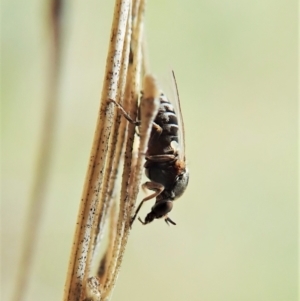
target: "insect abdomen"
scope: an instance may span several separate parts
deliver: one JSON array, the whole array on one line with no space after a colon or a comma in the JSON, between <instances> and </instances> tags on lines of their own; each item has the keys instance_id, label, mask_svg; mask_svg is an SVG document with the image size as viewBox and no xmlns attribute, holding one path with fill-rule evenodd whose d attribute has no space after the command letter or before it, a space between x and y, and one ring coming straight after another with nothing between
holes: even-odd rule
<instances>
[{"instance_id":1,"label":"insect abdomen","mask_svg":"<svg viewBox=\"0 0 300 301\"><path fill-rule=\"evenodd\" d=\"M170 146L173 141L178 144L178 120L173 107L164 94L160 94L160 103L157 115L154 120L154 123L158 125L162 130L160 134L157 133L157 129L153 128L151 133L151 137L149 142L147 155L152 156L166 154L175 154L175 150Z\"/></svg>"}]
</instances>

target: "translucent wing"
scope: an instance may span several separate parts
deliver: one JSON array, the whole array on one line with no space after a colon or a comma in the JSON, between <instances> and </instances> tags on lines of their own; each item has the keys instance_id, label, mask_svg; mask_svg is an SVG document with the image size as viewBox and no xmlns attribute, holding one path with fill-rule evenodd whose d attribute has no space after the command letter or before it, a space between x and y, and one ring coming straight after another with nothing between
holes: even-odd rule
<instances>
[{"instance_id":1,"label":"translucent wing","mask_svg":"<svg viewBox=\"0 0 300 301\"><path fill-rule=\"evenodd\" d=\"M179 93L174 71L172 70L171 75L171 80L169 75L168 77L168 82L164 85L163 86L164 92L169 100L173 106L178 120L178 133L179 143L178 147L179 159L183 161L185 161L186 160L185 155L185 135L183 119L180 102Z\"/></svg>"}]
</instances>

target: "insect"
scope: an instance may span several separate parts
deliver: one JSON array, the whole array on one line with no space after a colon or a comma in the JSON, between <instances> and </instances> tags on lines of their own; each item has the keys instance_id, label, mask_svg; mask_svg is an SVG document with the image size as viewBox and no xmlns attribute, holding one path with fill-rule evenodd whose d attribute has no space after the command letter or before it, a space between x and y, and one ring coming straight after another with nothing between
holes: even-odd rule
<instances>
[{"instance_id":1,"label":"insect","mask_svg":"<svg viewBox=\"0 0 300 301\"><path fill-rule=\"evenodd\" d=\"M173 201L179 198L185 192L189 179L189 172L186 165L185 148L184 129L180 105L177 84L173 70L172 72L177 92L178 104L178 108L175 109L164 93L160 93L159 98L159 105L158 110L153 122L147 150L145 156L146 161L144 165L146 176L151 180L146 182L141 186L145 189L153 191L153 193L142 200L137 208L131 222L131 226L135 219L144 202L156 198L156 202L144 219L138 218L141 223L145 225L151 222L155 219L164 218L165 222L169 225L169 223L176 225L168 216L173 207Z\"/></svg>"}]
</instances>

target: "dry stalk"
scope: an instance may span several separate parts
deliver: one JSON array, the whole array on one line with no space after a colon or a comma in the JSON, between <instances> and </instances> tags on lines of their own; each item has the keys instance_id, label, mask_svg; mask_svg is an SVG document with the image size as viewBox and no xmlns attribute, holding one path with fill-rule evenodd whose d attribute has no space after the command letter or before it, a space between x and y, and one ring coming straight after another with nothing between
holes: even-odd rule
<instances>
[{"instance_id":1,"label":"dry stalk","mask_svg":"<svg viewBox=\"0 0 300 301\"><path fill-rule=\"evenodd\" d=\"M48 81L46 97L45 110L43 121L39 148L37 156L36 167L30 199L29 211L25 225L23 246L21 250L21 257L12 298L13 301L17 301L24 300L26 296L26 292L30 279L31 271L34 259L40 225L42 219L48 178L54 139L54 131L58 108L58 90L61 55L61 36L62 32L61 23L61 18L63 0L51 0L49 8L49 14L50 20L49 25L50 33L49 50Z\"/></svg>"},{"instance_id":2,"label":"dry stalk","mask_svg":"<svg viewBox=\"0 0 300 301\"><path fill-rule=\"evenodd\" d=\"M100 110L98 118L91 152L90 161L85 181L77 222L73 246L71 254L64 295L64 300L83 300L85 293L84 289L86 285L90 270L91 252L93 254L95 238L99 220L95 213L100 213L99 207L105 208L103 203L98 202L103 185L108 146L110 135L115 117L113 104L108 99L116 99L119 81L126 27L130 5L130 0L116 0L115 8L111 33L111 37L106 65L105 78L102 92Z\"/></svg>"},{"instance_id":3,"label":"dry stalk","mask_svg":"<svg viewBox=\"0 0 300 301\"><path fill-rule=\"evenodd\" d=\"M117 211L116 200L114 197L114 202L112 206L110 214L109 231L108 243L107 248L103 257L101 260L100 265L97 272L97 275L99 279L101 286L104 282L107 277L107 274L108 270L107 265L111 262L113 249L114 244L116 235L117 215Z\"/></svg>"},{"instance_id":4,"label":"dry stalk","mask_svg":"<svg viewBox=\"0 0 300 301\"><path fill-rule=\"evenodd\" d=\"M107 173L105 175L104 183L102 192L100 200L100 203L110 203L111 198L112 200L112 195L116 193L116 183L117 175L120 163L120 159L124 148L125 132L127 126L127 122L122 118L121 113L118 109L117 114L113 127L112 131L113 135L112 136L108 151ZM116 100L118 103L123 104L126 85L128 66L129 61L128 59L130 50L131 30L131 5L130 9L127 22L126 34L124 44L120 74L119 88ZM98 223L99 227L97 228L95 246L99 245L104 231L104 224L106 220L106 215L109 208L109 204L104 209L101 205L101 210L99 216Z\"/></svg>"},{"instance_id":5,"label":"dry stalk","mask_svg":"<svg viewBox=\"0 0 300 301\"><path fill-rule=\"evenodd\" d=\"M144 19L145 0L116 0L113 24L106 68L106 76L102 92L100 112L91 153L91 159L87 174L79 213L65 289L64 300L80 301L85 300L108 300L115 285L130 232L130 223L139 189L144 159L155 111L149 97L147 102L141 103L141 111L143 120L141 126L141 136L139 148L136 159L133 155L133 145L136 129L135 124L129 123L122 117L119 109L114 107L112 100L123 105L134 121L137 117L138 101L140 90L140 85L142 70L143 25ZM109 208L111 208L109 232L109 243L102 259L96 276L91 276L91 268L105 229ZM124 151L125 145L124 161L118 218L116 222L116 206L112 204L112 196L116 194L115 184L120 163L121 155ZM151 86L152 102L158 94L153 77L147 77L147 87Z\"/></svg>"},{"instance_id":6,"label":"dry stalk","mask_svg":"<svg viewBox=\"0 0 300 301\"><path fill-rule=\"evenodd\" d=\"M128 125L128 137L125 152L125 159L123 172L119 214L117 229L117 234L111 262L108 269L107 277L103 289L104 291L103 296L103 300L107 300L115 284L119 271L130 229L131 212L135 202L130 202L130 198L128 196L129 191L128 187L130 187L129 180L132 175L131 173L132 169L132 160L133 140L135 132L135 125L130 123ZM140 1L135 1L133 8L133 29L131 46L132 48L133 59L132 63L129 67L128 82L127 88L130 90L126 93L130 93L131 117L134 121L137 116L136 112L138 106L137 102L140 89L141 67L141 51L143 32L144 4L145 6L144 0ZM134 185L138 187L140 182L135 182Z\"/></svg>"}]
</instances>

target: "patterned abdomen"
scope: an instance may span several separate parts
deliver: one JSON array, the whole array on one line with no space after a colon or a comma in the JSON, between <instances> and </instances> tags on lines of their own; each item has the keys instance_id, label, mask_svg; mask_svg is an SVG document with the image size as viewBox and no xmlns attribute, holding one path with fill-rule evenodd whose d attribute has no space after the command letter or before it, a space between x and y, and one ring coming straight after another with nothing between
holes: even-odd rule
<instances>
[{"instance_id":1,"label":"patterned abdomen","mask_svg":"<svg viewBox=\"0 0 300 301\"><path fill-rule=\"evenodd\" d=\"M152 129L151 136L149 141L148 146L147 156L153 156L158 155L169 154L176 155L178 150L174 149L174 142L176 146L179 143L178 138L178 120L176 115L174 109L173 105L172 105L164 94L160 94L160 103L157 115L154 121L154 128L157 124L162 130L161 133L157 133L157 129L155 128ZM172 141L173 143L171 147Z\"/></svg>"}]
</instances>

